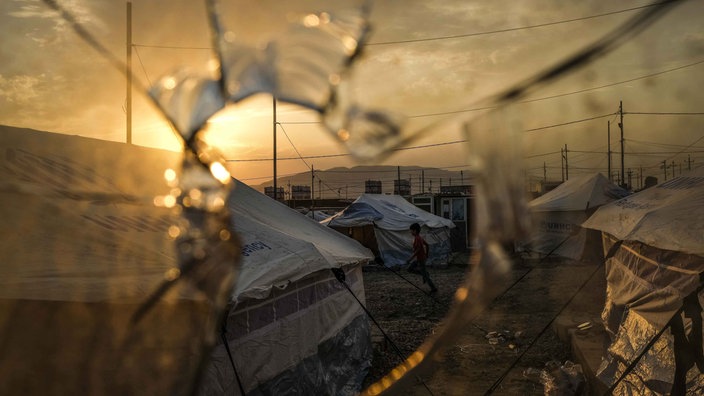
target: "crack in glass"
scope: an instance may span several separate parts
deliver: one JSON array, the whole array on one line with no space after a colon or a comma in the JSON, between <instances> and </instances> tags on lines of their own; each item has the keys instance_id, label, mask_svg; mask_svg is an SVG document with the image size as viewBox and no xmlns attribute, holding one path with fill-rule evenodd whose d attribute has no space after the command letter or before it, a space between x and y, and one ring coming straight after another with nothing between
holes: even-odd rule
<instances>
[{"instance_id":1,"label":"crack in glass","mask_svg":"<svg viewBox=\"0 0 704 396\"><path fill-rule=\"evenodd\" d=\"M526 235L529 225L520 172L522 117L512 105L530 90L537 89L570 73L613 49L656 19L677 2L665 2L640 14L594 45L486 102L495 109L484 116L469 120L467 116L448 118L419 130L406 129L407 116L382 109L370 109L355 101L350 90L348 78L364 48L370 28L368 3L341 13L312 12L291 25L286 35L261 47L243 45L221 22L216 2L211 0L207 2L217 64L210 76L183 69L160 78L149 91L150 96L184 141L185 150L180 175L167 177L172 193L157 200L159 205L173 210L180 219L168 230L178 249L178 267L167 273L161 286L141 305L132 318L136 330L125 343L134 346L140 336L150 339L142 330L153 309L176 283L187 281L189 291L204 296L212 308L209 325L212 331L228 301L236 278L239 247L225 203L232 188L231 178L217 149L204 142L200 135L209 119L228 105L237 103L257 93L269 93L277 99L316 111L329 132L359 160L375 159L421 135L430 133L449 122L459 122L466 133L472 166L476 172L480 247L473 256L471 272L455 294L455 300L445 326L385 378L363 391L370 395L400 390L427 371L461 329L486 308L499 291L497 286L505 280L511 265L503 245ZM61 13L83 38L97 49L101 48L65 10ZM60 11L62 6L51 0L44 1ZM212 335L204 338L206 347L214 342ZM138 360L128 360L121 365L138 364Z\"/></svg>"}]
</instances>

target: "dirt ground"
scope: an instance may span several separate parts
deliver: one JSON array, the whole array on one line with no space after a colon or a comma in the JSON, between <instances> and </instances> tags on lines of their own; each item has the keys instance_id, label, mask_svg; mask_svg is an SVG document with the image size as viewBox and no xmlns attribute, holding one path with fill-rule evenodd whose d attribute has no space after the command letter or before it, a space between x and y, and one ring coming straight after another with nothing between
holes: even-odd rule
<instances>
[{"instance_id":1,"label":"dirt ground","mask_svg":"<svg viewBox=\"0 0 704 396\"><path fill-rule=\"evenodd\" d=\"M520 395L544 395L546 389L537 374L549 364L563 364L571 359L569 351L552 330L550 324L576 290L593 272L594 266L576 263L567 268L560 262L528 262L516 259L512 271L512 278L505 286L506 291L456 340L454 346L447 350L444 359L423 382L409 391L408 395L483 395L493 387L493 394ZM402 360L389 342L394 342L405 358L411 354L440 323L449 309L453 294L468 269L467 262L468 254L455 256L447 268L430 268L429 273L439 290L434 299L422 292L430 289L421 283L421 276L402 271L395 272L379 267L366 269L364 275L367 306L376 321L392 341L387 341L375 324L371 322L374 351L372 366L365 387L381 378ZM529 378L524 375L528 370L534 370Z\"/></svg>"}]
</instances>

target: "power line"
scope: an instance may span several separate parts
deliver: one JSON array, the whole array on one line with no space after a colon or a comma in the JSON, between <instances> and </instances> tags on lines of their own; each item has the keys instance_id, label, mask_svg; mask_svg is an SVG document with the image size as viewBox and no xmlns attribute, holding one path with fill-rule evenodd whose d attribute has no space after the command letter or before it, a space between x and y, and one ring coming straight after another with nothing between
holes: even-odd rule
<instances>
[{"instance_id":1,"label":"power line","mask_svg":"<svg viewBox=\"0 0 704 396\"><path fill-rule=\"evenodd\" d=\"M613 115L615 113L609 113L609 114L592 117L578 120L571 121L563 123L550 125L536 128L528 129L527 129L523 132L530 132L547 129L562 126L574 124L589 121L603 118L608 117Z\"/></svg>"},{"instance_id":2,"label":"power line","mask_svg":"<svg viewBox=\"0 0 704 396\"><path fill-rule=\"evenodd\" d=\"M536 28L556 25L591 19L603 17L637 10L650 7L658 4L656 3L647 5L605 13L582 17L526 26L502 29L456 35L452 35L415 39L400 40L380 42L371 43L367 43L368 46L381 45L403 44L412 43L434 41L455 39L478 36L502 33Z\"/></svg>"},{"instance_id":3,"label":"power line","mask_svg":"<svg viewBox=\"0 0 704 396\"><path fill-rule=\"evenodd\" d=\"M136 54L140 64L142 70L149 85L150 86L152 86L152 83L149 77L141 57L136 47L135 50L135 54Z\"/></svg>"},{"instance_id":4,"label":"power line","mask_svg":"<svg viewBox=\"0 0 704 396\"><path fill-rule=\"evenodd\" d=\"M612 116L615 114L613 112L608 114L602 115L555 124L535 128L527 129L523 132L530 132L547 129L590 121ZM465 139L452 141L407 147L404 147L391 150L393 151L403 151L428 148L451 145L469 142ZM279 158L279 160L315 159L324 158L330 158L350 156L352 155L348 153L342 153L338 154L332 154L311 156L307 156L289 157ZM227 159L228 162L254 162L271 161L271 158L263 158L259 159ZM536 156L548 155L546 154L540 154ZM529 159L533 157L525 157Z\"/></svg>"},{"instance_id":5,"label":"power line","mask_svg":"<svg viewBox=\"0 0 704 396\"><path fill-rule=\"evenodd\" d=\"M658 142L646 141L635 139L629 138L631 139L627 139L627 142L634 143L632 142L639 143L644 145L648 145L660 147L667 147L678 148L687 147L704 148L704 147L700 146L695 146L681 145L662 143Z\"/></svg>"},{"instance_id":6,"label":"power line","mask_svg":"<svg viewBox=\"0 0 704 396\"><path fill-rule=\"evenodd\" d=\"M296 147L293 143L283 126L279 123L277 121L277 124L281 129L294 150L298 156L299 159L305 164L308 169L312 169L311 167L305 160Z\"/></svg>"},{"instance_id":7,"label":"power line","mask_svg":"<svg viewBox=\"0 0 704 396\"><path fill-rule=\"evenodd\" d=\"M539 24L487 31L455 35L451 35L414 39L401 40L366 43L365 46L386 45L412 43L421 42L446 40L503 33L537 28L557 25L609 16L634 11L645 8L652 7L659 3L655 3L647 5L587 16L570 19L561 20ZM213 47L193 46L163 45L151 44L140 44L132 43L134 47L152 48L161 49L194 50L208 50L212 51Z\"/></svg>"},{"instance_id":8,"label":"power line","mask_svg":"<svg viewBox=\"0 0 704 396\"><path fill-rule=\"evenodd\" d=\"M563 97L602 89L633 82L677 71L702 64L704 60L695 62L672 68L653 73L602 85L543 97L518 101L517 103L529 103ZM496 106L483 107L441 112L417 114L408 116L408 118L418 118L450 115L471 112L486 110L491 110L496 108ZM290 122L284 121L283 124L297 124L301 125L310 124L321 124L321 121L292 121ZM664 115L698 115L702 113L661 113ZM623 113L626 114L638 114L636 113ZM614 112L614 115L619 114ZM644 114L651 114L649 113L641 113Z\"/></svg>"},{"instance_id":9,"label":"power line","mask_svg":"<svg viewBox=\"0 0 704 396\"><path fill-rule=\"evenodd\" d=\"M164 45L160 45L138 44L132 44L134 48L135 47L151 48L166 49L190 50L213 50L213 48L211 47L196 47L186 46Z\"/></svg>"},{"instance_id":10,"label":"power line","mask_svg":"<svg viewBox=\"0 0 704 396\"><path fill-rule=\"evenodd\" d=\"M704 115L704 112L625 112L622 114L627 115Z\"/></svg>"},{"instance_id":11,"label":"power line","mask_svg":"<svg viewBox=\"0 0 704 396\"><path fill-rule=\"evenodd\" d=\"M520 101L517 103L526 103L539 101L567 96L587 92L601 89L649 78L668 73L695 66L704 63L704 59L696 62L665 70L629 79L606 84L599 86L584 89L561 94L558 94L550 96Z\"/></svg>"}]
</instances>

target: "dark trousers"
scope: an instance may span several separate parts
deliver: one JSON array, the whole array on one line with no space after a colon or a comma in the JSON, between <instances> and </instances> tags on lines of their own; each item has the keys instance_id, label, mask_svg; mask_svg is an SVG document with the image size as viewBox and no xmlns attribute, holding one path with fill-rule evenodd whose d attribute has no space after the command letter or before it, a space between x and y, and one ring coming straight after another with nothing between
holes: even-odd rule
<instances>
[{"instance_id":1,"label":"dark trousers","mask_svg":"<svg viewBox=\"0 0 704 396\"><path fill-rule=\"evenodd\" d=\"M415 260L410 264L408 268L408 272L417 274L421 275L423 279L423 283L427 283L430 286L431 290L435 290L436 287L430 278L427 270L425 264L426 260Z\"/></svg>"}]
</instances>

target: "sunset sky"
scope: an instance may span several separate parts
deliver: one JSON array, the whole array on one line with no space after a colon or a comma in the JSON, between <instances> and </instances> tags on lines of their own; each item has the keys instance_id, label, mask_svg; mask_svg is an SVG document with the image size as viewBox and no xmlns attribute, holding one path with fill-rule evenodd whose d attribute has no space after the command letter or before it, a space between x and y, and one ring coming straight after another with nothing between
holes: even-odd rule
<instances>
[{"instance_id":1,"label":"sunset sky","mask_svg":"<svg viewBox=\"0 0 704 396\"><path fill-rule=\"evenodd\" d=\"M646 8L648 1L592 1L534 0L518 1L415 0L374 2L371 11L372 34L359 62L354 66L350 83L357 100L369 106L408 116L405 132L410 137L425 126L434 125L402 149L373 163L469 170L465 146L459 123L479 123L489 98L567 57ZM527 180L543 180L544 166L549 180L561 179L561 149L567 145L570 175L607 170L607 122L611 121L611 147L614 172L620 169L619 101L624 101L625 167L637 173L663 178L662 160L678 169L704 164L704 1L694 0L683 3L624 45L585 68L535 92L516 106L524 129L524 154ZM0 1L0 124L117 141L125 141L125 77L76 35L58 15L39 0ZM213 56L204 3L191 0L133 0L132 5L132 66L137 84L144 88L182 65L204 70ZM223 151L234 176L250 184L259 184L272 177L272 97L264 94L231 105L211 119L209 139ZM322 127L315 112L284 103L277 104L279 175L357 164L335 137ZM272 1L222 1L222 21L239 39L256 47L286 34L289 22L310 12L354 6L356 2ZM98 41L124 62L126 51L126 7L124 1L106 0L59 0ZM138 86L133 91L133 144L178 150L180 142Z\"/></svg>"}]
</instances>

